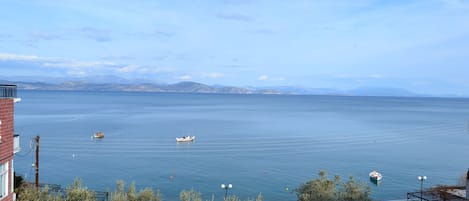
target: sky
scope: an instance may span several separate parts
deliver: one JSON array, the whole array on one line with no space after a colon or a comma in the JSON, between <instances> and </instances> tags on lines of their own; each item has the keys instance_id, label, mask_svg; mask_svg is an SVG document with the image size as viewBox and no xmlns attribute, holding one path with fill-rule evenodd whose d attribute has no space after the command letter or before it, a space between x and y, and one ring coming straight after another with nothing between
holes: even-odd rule
<instances>
[{"instance_id":1,"label":"sky","mask_svg":"<svg viewBox=\"0 0 469 201\"><path fill-rule=\"evenodd\" d=\"M403 88L417 93L469 95L469 0L382 0L290 0L191 0L87 1L5 0L0 7L0 79L40 79L59 78L64 79L85 78L92 81L125 79L135 82L173 83L184 81L193 81L213 85L244 86L298 86L314 88L332 88L345 90L360 87L376 87Z\"/></svg>"}]
</instances>

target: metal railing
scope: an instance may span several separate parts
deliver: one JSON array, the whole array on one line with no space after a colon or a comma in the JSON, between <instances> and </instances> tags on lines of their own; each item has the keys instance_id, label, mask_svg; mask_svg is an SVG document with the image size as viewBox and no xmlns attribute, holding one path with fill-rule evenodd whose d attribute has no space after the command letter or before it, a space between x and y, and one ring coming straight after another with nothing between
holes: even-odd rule
<instances>
[{"instance_id":1,"label":"metal railing","mask_svg":"<svg viewBox=\"0 0 469 201\"><path fill-rule=\"evenodd\" d=\"M452 189L460 189L464 188L465 190L465 187L450 187L446 188L444 187L441 189L420 191L412 192L408 192L407 195L407 200L410 201L452 201L469 200L463 197L460 197L452 194L447 191L447 190Z\"/></svg>"},{"instance_id":2,"label":"metal railing","mask_svg":"<svg viewBox=\"0 0 469 201\"><path fill-rule=\"evenodd\" d=\"M0 84L0 98L16 98L17 94L17 86L15 85L10 85Z\"/></svg>"},{"instance_id":3,"label":"metal railing","mask_svg":"<svg viewBox=\"0 0 469 201\"><path fill-rule=\"evenodd\" d=\"M66 189L61 186L62 185L56 184L51 184L39 183L39 188L44 189L47 185L49 192L53 192L58 194L65 198L66 196ZM106 191L96 191L90 190L95 193L95 197L96 201L109 201L110 193ZM32 186L36 185L34 183L26 182L22 185L27 185Z\"/></svg>"}]
</instances>

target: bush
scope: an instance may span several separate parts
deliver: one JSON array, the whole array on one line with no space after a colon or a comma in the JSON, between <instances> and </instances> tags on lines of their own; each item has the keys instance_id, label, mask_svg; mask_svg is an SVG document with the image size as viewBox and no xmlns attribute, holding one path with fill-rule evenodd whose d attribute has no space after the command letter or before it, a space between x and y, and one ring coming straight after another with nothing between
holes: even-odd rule
<instances>
[{"instance_id":1,"label":"bush","mask_svg":"<svg viewBox=\"0 0 469 201\"><path fill-rule=\"evenodd\" d=\"M94 201L96 200L95 196L95 192L93 191L88 190L85 186L84 188L82 181L79 179L75 179L71 186L68 186L65 191L66 193L66 200L69 201Z\"/></svg>"},{"instance_id":2,"label":"bush","mask_svg":"<svg viewBox=\"0 0 469 201\"><path fill-rule=\"evenodd\" d=\"M17 201L30 201L34 200L49 201L63 201L62 196L58 193L50 192L48 186L41 188L37 190L35 186L30 184L24 184L19 188L18 193Z\"/></svg>"},{"instance_id":3,"label":"bush","mask_svg":"<svg viewBox=\"0 0 469 201\"><path fill-rule=\"evenodd\" d=\"M125 185L123 181L119 180L118 182L117 180L117 188L116 192L111 193L111 196L110 201L162 201L160 192L158 190L156 194L155 194L152 189L148 188L146 188L142 190L137 194L135 188L135 184L133 181L130 185L125 193L124 190Z\"/></svg>"},{"instance_id":4,"label":"bush","mask_svg":"<svg viewBox=\"0 0 469 201\"><path fill-rule=\"evenodd\" d=\"M369 197L371 193L370 188L366 184L355 181L353 177L349 177L349 181L345 182L341 182L340 176L336 175L333 180L327 178L327 172L322 169L319 173L319 178L312 180L306 182L300 185L295 191L297 195L299 201L362 201L368 201L372 199Z\"/></svg>"}]
</instances>

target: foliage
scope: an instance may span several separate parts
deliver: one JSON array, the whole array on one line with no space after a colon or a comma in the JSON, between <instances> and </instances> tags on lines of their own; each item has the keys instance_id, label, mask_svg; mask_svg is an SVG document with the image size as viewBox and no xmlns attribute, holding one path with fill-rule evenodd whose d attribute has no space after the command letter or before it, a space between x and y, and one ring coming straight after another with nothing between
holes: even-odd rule
<instances>
[{"instance_id":1,"label":"foliage","mask_svg":"<svg viewBox=\"0 0 469 201\"><path fill-rule=\"evenodd\" d=\"M257 197L256 201L262 201L263 199L262 195L260 192Z\"/></svg>"},{"instance_id":2,"label":"foliage","mask_svg":"<svg viewBox=\"0 0 469 201\"><path fill-rule=\"evenodd\" d=\"M349 181L342 183L341 184L339 192L339 199L337 200L346 201L371 201L370 194L371 194L371 190L369 186L368 186L364 183L356 182L353 177L354 176L349 176Z\"/></svg>"},{"instance_id":3,"label":"foliage","mask_svg":"<svg viewBox=\"0 0 469 201\"><path fill-rule=\"evenodd\" d=\"M17 176L15 172L14 173L14 188L15 190L19 188L23 183L24 180L22 176Z\"/></svg>"},{"instance_id":4,"label":"foliage","mask_svg":"<svg viewBox=\"0 0 469 201\"><path fill-rule=\"evenodd\" d=\"M89 190L85 187L83 185L82 181L79 179L75 179L71 186L68 186L65 191L66 193L66 200L69 201L94 201L96 200L95 196L95 192Z\"/></svg>"},{"instance_id":5,"label":"foliage","mask_svg":"<svg viewBox=\"0 0 469 201\"><path fill-rule=\"evenodd\" d=\"M135 188L135 184L133 181L128 187L127 191L124 191L125 185L123 181L119 180L118 182L117 180L117 187L116 192L111 193L110 200L111 201L162 201L160 192L158 190L156 194L155 194L152 189L148 188L146 188L142 190L137 194Z\"/></svg>"},{"instance_id":6,"label":"foliage","mask_svg":"<svg viewBox=\"0 0 469 201\"><path fill-rule=\"evenodd\" d=\"M82 180L76 178L71 185L70 185L64 190L54 188L52 192L48 186L37 189L34 185L25 183L17 190L17 201L30 201L34 200L43 201L96 201L96 193L87 189L83 184ZM122 181L117 181L115 191L110 193L109 201L162 201L160 190L155 192L150 188L141 189L137 194L134 181L125 190L125 183ZM202 196L200 192L190 189L192 190L184 190L180 192L180 197L181 201L202 201ZM231 195L227 197L225 201L242 201L237 195ZM247 201L263 201L262 193L259 193L256 199L247 199ZM215 196L213 194L211 198L212 199L204 201L215 201Z\"/></svg>"},{"instance_id":7,"label":"foliage","mask_svg":"<svg viewBox=\"0 0 469 201\"><path fill-rule=\"evenodd\" d=\"M201 193L192 189L190 191L186 190L181 191L180 194L180 200L183 201L202 201Z\"/></svg>"},{"instance_id":8,"label":"foliage","mask_svg":"<svg viewBox=\"0 0 469 201\"><path fill-rule=\"evenodd\" d=\"M371 200L370 196L371 192L370 188L366 184L355 181L353 177L349 177L349 181L345 182L341 182L340 176L336 175L333 180L329 179L327 176L327 172L322 169L319 173L319 178L308 181L300 185L295 191L297 195L299 201L334 201L338 200L343 201L367 201Z\"/></svg>"},{"instance_id":9,"label":"foliage","mask_svg":"<svg viewBox=\"0 0 469 201\"><path fill-rule=\"evenodd\" d=\"M56 201L62 201L62 197L60 194L52 192L49 191L49 187L47 186L38 190L37 191L36 187L30 184L23 184L19 189L17 197L17 201L29 201L33 200Z\"/></svg>"}]
</instances>

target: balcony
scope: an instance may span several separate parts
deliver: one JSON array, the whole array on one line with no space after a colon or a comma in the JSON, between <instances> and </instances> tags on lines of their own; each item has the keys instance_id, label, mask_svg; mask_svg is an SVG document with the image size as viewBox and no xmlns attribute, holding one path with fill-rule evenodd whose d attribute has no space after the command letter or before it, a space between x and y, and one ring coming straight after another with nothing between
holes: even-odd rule
<instances>
[{"instance_id":1,"label":"balcony","mask_svg":"<svg viewBox=\"0 0 469 201\"><path fill-rule=\"evenodd\" d=\"M10 85L0 84L0 98L16 98L17 94L17 86L15 85Z\"/></svg>"},{"instance_id":2,"label":"balcony","mask_svg":"<svg viewBox=\"0 0 469 201\"><path fill-rule=\"evenodd\" d=\"M20 143L20 138L18 134L15 134L14 137L14 152L15 154L21 150Z\"/></svg>"}]
</instances>

